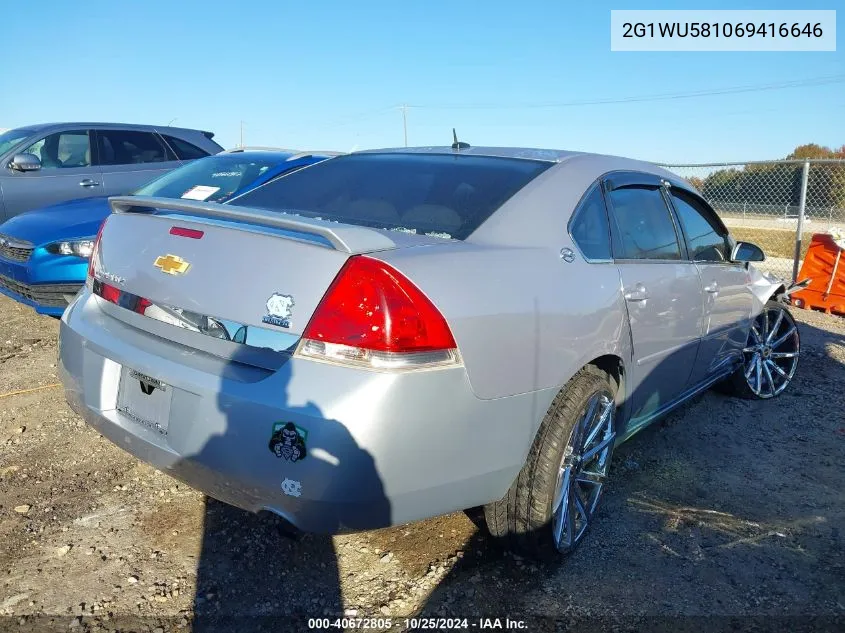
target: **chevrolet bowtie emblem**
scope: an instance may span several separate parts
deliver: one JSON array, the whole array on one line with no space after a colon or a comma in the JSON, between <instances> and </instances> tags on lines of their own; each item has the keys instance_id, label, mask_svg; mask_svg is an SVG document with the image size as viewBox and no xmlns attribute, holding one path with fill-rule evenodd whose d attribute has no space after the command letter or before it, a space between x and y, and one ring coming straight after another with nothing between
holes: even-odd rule
<instances>
[{"instance_id":1,"label":"chevrolet bowtie emblem","mask_svg":"<svg viewBox=\"0 0 845 633\"><path fill-rule=\"evenodd\" d=\"M168 253L166 256L158 256L153 265L158 268L163 272L167 274L174 275L184 274L190 267L190 263L177 256Z\"/></svg>"}]
</instances>

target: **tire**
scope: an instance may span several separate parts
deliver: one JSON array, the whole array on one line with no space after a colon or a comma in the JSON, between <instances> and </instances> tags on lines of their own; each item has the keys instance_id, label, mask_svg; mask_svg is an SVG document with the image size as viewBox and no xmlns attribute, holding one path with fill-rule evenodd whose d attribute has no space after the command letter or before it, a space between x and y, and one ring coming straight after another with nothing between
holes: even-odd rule
<instances>
[{"instance_id":1,"label":"tire","mask_svg":"<svg viewBox=\"0 0 845 633\"><path fill-rule=\"evenodd\" d=\"M592 523L602 494L615 440L616 396L616 383L609 375L589 365L573 377L556 397L540 426L524 466L504 497L484 507L485 520L492 536L504 539L519 553L540 559L555 560L575 549Z\"/></svg>"},{"instance_id":2,"label":"tire","mask_svg":"<svg viewBox=\"0 0 845 633\"><path fill-rule=\"evenodd\" d=\"M769 300L754 321L743 351L743 365L722 384L722 390L731 395L747 399L769 399L780 395L790 384L797 368L800 354L800 337L797 326L786 304L773 300Z\"/></svg>"}]
</instances>

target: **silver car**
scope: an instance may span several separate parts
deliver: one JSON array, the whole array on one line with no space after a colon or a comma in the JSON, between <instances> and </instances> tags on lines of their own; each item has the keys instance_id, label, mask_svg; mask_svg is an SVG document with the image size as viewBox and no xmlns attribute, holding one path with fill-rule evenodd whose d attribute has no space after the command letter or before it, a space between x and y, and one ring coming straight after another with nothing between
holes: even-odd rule
<instances>
[{"instance_id":1,"label":"silver car","mask_svg":"<svg viewBox=\"0 0 845 633\"><path fill-rule=\"evenodd\" d=\"M183 128L107 123L81 123L77 122L34 125L5 131L0 136L0 222L26 211L75 199L125 194L187 161L218 153L223 149L213 139L213 133Z\"/></svg>"},{"instance_id":2,"label":"silver car","mask_svg":"<svg viewBox=\"0 0 845 633\"><path fill-rule=\"evenodd\" d=\"M333 533L394 525L483 505L490 532L537 556L556 556L577 546L595 516L615 446L686 400L717 383L743 398L770 398L784 391L795 373L799 354L799 332L781 297L789 290L750 265L764 256L753 244L736 242L707 203L686 182L652 164L615 157L559 151L455 147L365 151L329 159L253 190L224 206L206 202L132 197L111 199L113 210L97 241L86 287L61 318L60 370L69 403L90 425L128 452L224 502L252 511L275 512L303 530Z\"/></svg>"}]
</instances>

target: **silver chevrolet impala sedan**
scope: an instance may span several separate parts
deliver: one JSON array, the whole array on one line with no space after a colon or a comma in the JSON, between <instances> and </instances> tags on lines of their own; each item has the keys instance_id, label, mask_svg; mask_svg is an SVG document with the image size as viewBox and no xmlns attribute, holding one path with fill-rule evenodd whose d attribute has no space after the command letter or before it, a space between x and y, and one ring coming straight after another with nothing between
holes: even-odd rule
<instances>
[{"instance_id":1,"label":"silver chevrolet impala sedan","mask_svg":"<svg viewBox=\"0 0 845 633\"><path fill-rule=\"evenodd\" d=\"M783 298L790 290L751 265L765 256L755 245L735 241L715 212L687 182L652 164L616 157L561 151L456 146L370 151L332 158L262 186L223 206L202 201L131 197L111 198L113 213L99 231L85 287L62 316L59 368L68 402L92 427L125 450L217 499L250 511L274 512L302 530L330 533L383 527L483 505L490 532L532 555L554 557L573 550L593 521L611 466L614 447L694 395L716 384L743 398L772 398L787 388L798 366L799 334Z\"/></svg>"}]
</instances>

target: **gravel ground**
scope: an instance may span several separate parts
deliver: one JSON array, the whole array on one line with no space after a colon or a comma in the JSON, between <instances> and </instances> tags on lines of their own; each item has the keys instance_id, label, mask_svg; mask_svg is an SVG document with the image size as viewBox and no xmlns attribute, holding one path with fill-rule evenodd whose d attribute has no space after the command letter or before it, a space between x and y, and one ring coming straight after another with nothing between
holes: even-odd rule
<instances>
[{"instance_id":1,"label":"gravel ground","mask_svg":"<svg viewBox=\"0 0 845 633\"><path fill-rule=\"evenodd\" d=\"M391 529L332 538L290 534L275 517L251 515L212 500L127 455L87 427L66 406L56 378L57 322L0 298L0 630L106 631L235 630L268 626L267 630L307 630L306 616L401 617L412 615L458 617L526 618L526 630L552 630L578 622L633 630L665 624L673 630L698 630L715 621L742 628L814 623L814 628L845 626L845 467L845 319L797 310L802 336L802 362L794 383L782 397L768 402L738 401L711 391L632 439L615 453L610 485L591 535L563 565L543 566L506 554L475 525L479 518L460 513ZM531 617L554 616L556 622Z\"/></svg>"}]
</instances>

